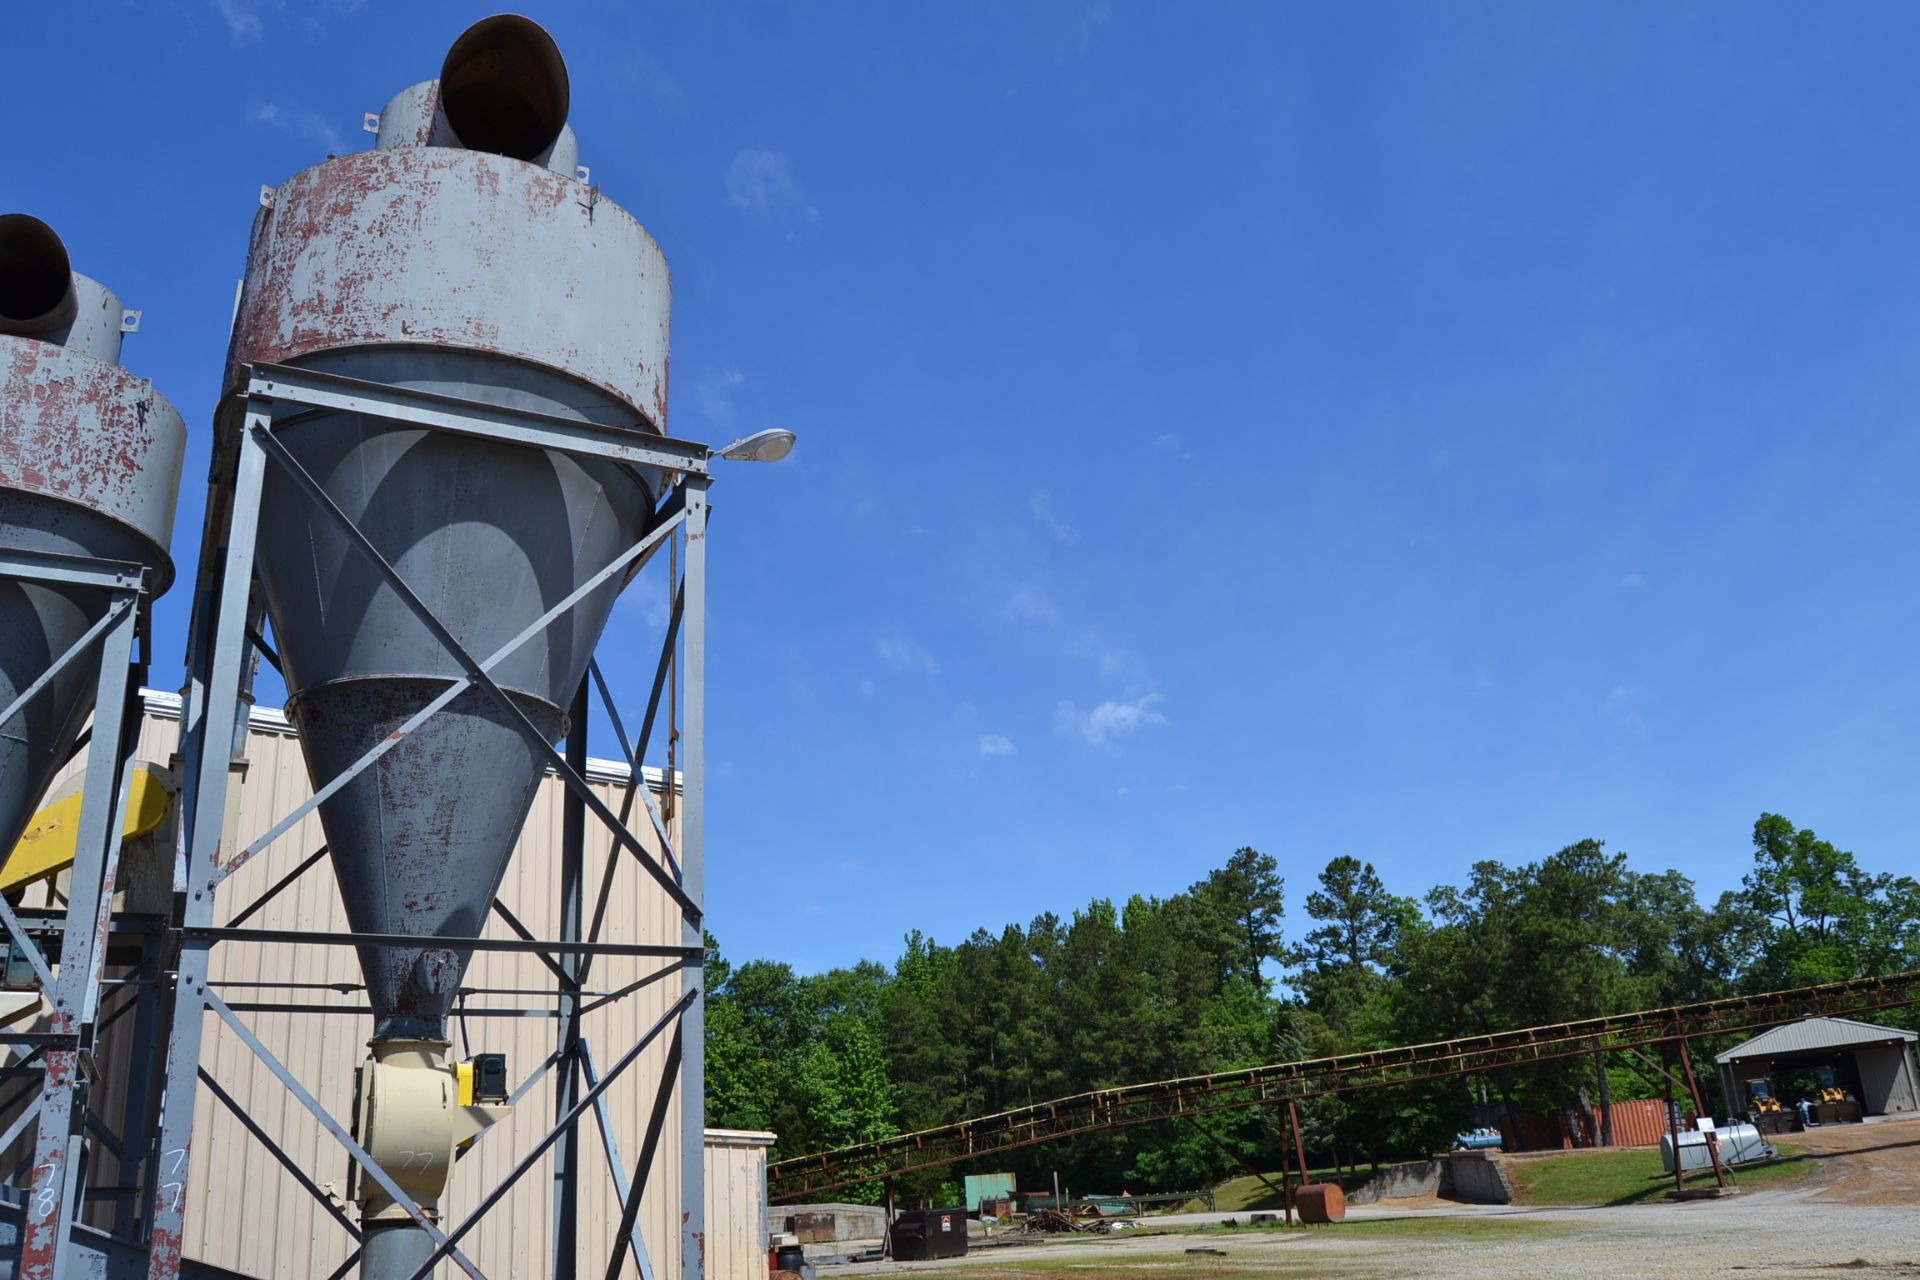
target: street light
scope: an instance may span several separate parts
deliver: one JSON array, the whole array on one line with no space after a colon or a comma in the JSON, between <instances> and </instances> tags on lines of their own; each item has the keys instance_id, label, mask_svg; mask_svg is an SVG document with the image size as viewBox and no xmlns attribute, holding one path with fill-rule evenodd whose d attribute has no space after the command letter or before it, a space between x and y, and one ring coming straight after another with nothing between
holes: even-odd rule
<instances>
[{"instance_id":1,"label":"street light","mask_svg":"<svg viewBox=\"0 0 1920 1280\"><path fill-rule=\"evenodd\" d=\"M732 461L772 462L781 460L789 453L797 438L793 431L781 428L771 428L743 437L716 451L719 457Z\"/></svg>"}]
</instances>

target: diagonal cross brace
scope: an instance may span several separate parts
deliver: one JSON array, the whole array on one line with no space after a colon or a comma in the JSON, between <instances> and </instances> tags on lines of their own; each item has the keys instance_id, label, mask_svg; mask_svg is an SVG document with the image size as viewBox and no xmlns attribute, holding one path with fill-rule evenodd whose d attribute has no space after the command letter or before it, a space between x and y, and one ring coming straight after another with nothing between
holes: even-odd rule
<instances>
[{"instance_id":1,"label":"diagonal cross brace","mask_svg":"<svg viewBox=\"0 0 1920 1280\"><path fill-rule=\"evenodd\" d=\"M623 1204L629 1199L629 1186L624 1163L613 1128L612 1119L604 1096L598 1096L594 1103L598 1124L616 1195ZM630 1225L626 1233L627 1239L638 1262L643 1280L655 1280L644 1240L636 1222ZM579 1046L582 1070L589 1087L597 1086L599 1078L588 1041L583 1037ZM674 1073L668 1070L663 1078L670 1082ZM668 1062L673 1062L676 1054L670 1049ZM621 1251L616 1241L616 1257Z\"/></svg>"},{"instance_id":2,"label":"diagonal cross brace","mask_svg":"<svg viewBox=\"0 0 1920 1280\"><path fill-rule=\"evenodd\" d=\"M324 801L337 792L475 683L469 677L458 679L347 769L342 771L265 833L221 866L212 879L213 888L280 837ZM500 664L600 586L635 561L651 553L684 518L677 496L658 513L654 527L638 542L539 617L481 664L487 671ZM390 575L393 571L380 562ZM269 438L264 431L259 438Z\"/></svg>"},{"instance_id":3,"label":"diagonal cross brace","mask_svg":"<svg viewBox=\"0 0 1920 1280\"><path fill-rule=\"evenodd\" d=\"M123 595L112 603L106 613L80 637L36 679L17 695L0 715L0 726L9 723L67 667L84 655L134 605L134 596Z\"/></svg>"},{"instance_id":4,"label":"diagonal cross brace","mask_svg":"<svg viewBox=\"0 0 1920 1280\"><path fill-rule=\"evenodd\" d=\"M272 432L250 424L249 431L266 454L277 461L309 498L336 523L349 540L385 579L398 597L467 674L467 678L486 692L500 708L504 717L554 770L566 786L607 828L615 840L631 851L680 908L686 920L697 922L703 917L700 908L663 867L655 861L515 703L404 580L365 535Z\"/></svg>"},{"instance_id":5,"label":"diagonal cross brace","mask_svg":"<svg viewBox=\"0 0 1920 1280\"><path fill-rule=\"evenodd\" d=\"M197 1069L199 1079L249 1133L264 1146L298 1184L311 1195L354 1240L360 1240L363 1234L341 1209L297 1162L277 1143L203 1065Z\"/></svg>"},{"instance_id":6,"label":"diagonal cross brace","mask_svg":"<svg viewBox=\"0 0 1920 1280\"><path fill-rule=\"evenodd\" d=\"M619 1245L622 1239L637 1239L637 1216L664 1128L673 1088L677 1082L683 1055L682 1027L677 1026L668 1050L666 1068L658 1085L630 1187L624 1198L621 1219L606 1273L606 1280L619 1280L625 1250ZM645 1280L651 1280L647 1256L643 1250L635 1253Z\"/></svg>"},{"instance_id":7,"label":"diagonal cross brace","mask_svg":"<svg viewBox=\"0 0 1920 1280\"><path fill-rule=\"evenodd\" d=\"M347 1151L350 1156L413 1221L442 1247L435 1255L436 1259L449 1255L474 1280L487 1279L473 1262L458 1250L439 1227L326 1109L271 1052L213 990L207 989L201 993L203 1000L235 1033L256 1057L268 1068Z\"/></svg>"},{"instance_id":8,"label":"diagonal cross brace","mask_svg":"<svg viewBox=\"0 0 1920 1280\"><path fill-rule=\"evenodd\" d=\"M519 1180L638 1058L670 1024L679 1030L679 1020L701 993L694 988L669 1007L621 1057L598 1083L593 1085L480 1203L450 1236L439 1242L434 1250L412 1275L409 1280L427 1280L439 1260L451 1254L457 1259L459 1255L455 1246ZM673 1073L668 1073L665 1079L673 1080Z\"/></svg>"},{"instance_id":9,"label":"diagonal cross brace","mask_svg":"<svg viewBox=\"0 0 1920 1280\"><path fill-rule=\"evenodd\" d=\"M665 1012L617 1061L606 1076L598 1081L488 1195L444 1243L440 1244L410 1279L424 1280L438 1260L450 1252L459 1257L454 1247L543 1155L574 1122L591 1106L597 1105L602 1095L671 1022L675 1027L675 1041L677 1045L681 1025L678 1020L700 993L692 989ZM670 1083L674 1075L670 1070L664 1078ZM557 1061L558 1053L549 1062Z\"/></svg>"},{"instance_id":10,"label":"diagonal cross brace","mask_svg":"<svg viewBox=\"0 0 1920 1280\"><path fill-rule=\"evenodd\" d=\"M0 921L16 947L25 956L32 968L44 994L51 1000L55 991L55 980L39 947L27 934L13 911L4 898L0 896Z\"/></svg>"}]
</instances>

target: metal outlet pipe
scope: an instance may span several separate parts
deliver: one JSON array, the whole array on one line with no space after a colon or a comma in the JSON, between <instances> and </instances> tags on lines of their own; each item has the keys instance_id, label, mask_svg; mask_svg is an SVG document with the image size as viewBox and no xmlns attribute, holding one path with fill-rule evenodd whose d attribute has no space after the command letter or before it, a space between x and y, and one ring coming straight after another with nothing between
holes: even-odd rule
<instances>
[{"instance_id":1,"label":"metal outlet pipe","mask_svg":"<svg viewBox=\"0 0 1920 1280\"><path fill-rule=\"evenodd\" d=\"M566 126L570 103L569 79L563 57L550 35L534 21L517 15L503 14L480 20L463 33L450 48L440 73L441 107L454 134L465 148L531 161L548 151Z\"/></svg>"},{"instance_id":2,"label":"metal outlet pipe","mask_svg":"<svg viewBox=\"0 0 1920 1280\"><path fill-rule=\"evenodd\" d=\"M34 337L50 335L70 325L77 314L77 303L69 255L59 236L43 221L25 213L0 214L0 333Z\"/></svg>"}]
</instances>

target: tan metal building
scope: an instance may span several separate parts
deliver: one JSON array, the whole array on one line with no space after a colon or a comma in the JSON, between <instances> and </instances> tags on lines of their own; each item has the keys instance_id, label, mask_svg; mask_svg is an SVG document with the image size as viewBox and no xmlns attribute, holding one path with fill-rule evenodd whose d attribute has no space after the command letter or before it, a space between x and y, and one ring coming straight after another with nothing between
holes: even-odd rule
<instances>
[{"instance_id":1,"label":"tan metal building","mask_svg":"<svg viewBox=\"0 0 1920 1280\"><path fill-rule=\"evenodd\" d=\"M332 1274L354 1248L352 1238L249 1127L271 1138L289 1162L337 1198L346 1195L348 1157L291 1093L222 1022L209 1014L203 1067L235 1105L225 1105L203 1080L196 1112L194 1178L187 1194L186 1254L252 1276L307 1280ZM353 1079L371 1027L354 949L224 942L214 952L210 983L268 1049L336 1118L351 1119ZM464 1017L455 1020L455 1056L504 1051L514 1087L543 1064L555 1044L551 973L537 955L481 951L465 977ZM733 1280L765 1275L765 1144L756 1135L720 1134L709 1191L709 1275ZM305 763L292 728L278 711L254 708L231 848L246 846L311 794ZM498 1278L548 1273L553 1174L550 1152L461 1245L487 1275ZM601 956L592 963L584 1030L596 1071L604 1073L681 994L677 973L593 1009L593 1001L662 968L662 960ZM550 774L538 793L499 897L538 936L556 936L563 786ZM555 1115L550 1073L459 1162L442 1204L451 1223L463 1219L550 1127ZM648 1179L639 1222L657 1275L678 1267L681 1153L677 1092ZM679 945L680 913L632 858L616 868L603 941ZM582 1267L603 1266L621 1214L602 1135L590 1111L580 1125L581 1237L573 1244ZM331 865L323 858L245 921L249 929L346 930ZM228 924L325 841L316 815L311 815L221 885L217 923ZM639 1149L668 1050L664 1035L606 1092L606 1121L629 1172ZM180 710L176 696L148 691L137 756L166 763L176 747ZM129 1017L101 1037L102 1089L118 1097L135 1057L164 1050L164 1043L136 1051ZM592 760L586 778L616 811L629 774L624 763ZM585 876L590 906L612 844L603 826L588 821ZM292 1003L320 1006L337 1012L287 1012L245 1007ZM665 800L662 775L650 768L645 780L657 803ZM110 1155L100 1151L96 1186L115 1177ZM484 936L513 937L495 917ZM644 842L653 843L650 822L631 824Z\"/></svg>"}]
</instances>

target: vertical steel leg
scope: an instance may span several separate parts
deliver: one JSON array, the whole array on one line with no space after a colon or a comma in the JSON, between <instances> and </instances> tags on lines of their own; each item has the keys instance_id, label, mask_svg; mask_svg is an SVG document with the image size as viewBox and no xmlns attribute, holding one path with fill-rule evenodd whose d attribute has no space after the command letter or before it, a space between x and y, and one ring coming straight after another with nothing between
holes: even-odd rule
<instances>
[{"instance_id":1,"label":"vertical steel leg","mask_svg":"<svg viewBox=\"0 0 1920 1280\"><path fill-rule=\"evenodd\" d=\"M1296 1103L1290 1098L1287 1105L1296 1162L1301 1186L1307 1186L1311 1181L1304 1149L1303 1138Z\"/></svg>"},{"instance_id":2,"label":"vertical steel leg","mask_svg":"<svg viewBox=\"0 0 1920 1280\"><path fill-rule=\"evenodd\" d=\"M96 956L105 947L105 927L120 844L120 760L137 610L127 608L104 640L94 713L94 732L83 784L84 797L63 933L60 968L48 997L53 1006L51 1032L69 1039L46 1052L37 1138L22 1243L20 1275L23 1280L66 1280L70 1250L69 1216L75 1213L84 1181L82 1174L86 1086L80 1059L92 1051L92 1024L98 1001L88 988L96 980Z\"/></svg>"},{"instance_id":3,"label":"vertical steel leg","mask_svg":"<svg viewBox=\"0 0 1920 1280\"><path fill-rule=\"evenodd\" d=\"M1664 1088L1664 1100L1667 1111L1669 1134L1673 1158L1675 1186L1676 1191L1684 1190L1685 1182L1678 1118L1678 1108L1674 1099L1674 1079L1670 1069L1673 1064L1669 1053L1663 1052L1669 1070L1663 1072Z\"/></svg>"},{"instance_id":4,"label":"vertical steel leg","mask_svg":"<svg viewBox=\"0 0 1920 1280\"><path fill-rule=\"evenodd\" d=\"M682 767L684 782L680 837L682 889L697 907L704 903L704 782L706 599L707 478L690 474L684 481L686 496L683 640L681 678L684 683ZM682 1048L680 1067L682 1170L682 1280L704 1280L706 1236L704 1119L704 969L690 965L683 972L684 989L692 996L679 1031ZM697 915L683 923L683 942L690 947L704 947L704 922Z\"/></svg>"},{"instance_id":5,"label":"vertical steel leg","mask_svg":"<svg viewBox=\"0 0 1920 1280\"><path fill-rule=\"evenodd\" d=\"M220 851L240 679L248 641L245 635L265 458L251 430L271 428L271 401L249 400L246 431L240 433L232 498L223 526L211 512L204 537L217 539L203 558L203 571L219 565L218 588L203 598L189 654L189 674L199 706L189 705L182 727L182 752L192 796L182 815L192 826L186 833L183 924L202 927L213 924L212 878ZM159 1145L151 1174L153 1184L149 1280L178 1280L181 1268L186 1197L209 964L209 941L189 936L181 941L161 1104Z\"/></svg>"},{"instance_id":6,"label":"vertical steel leg","mask_svg":"<svg viewBox=\"0 0 1920 1280\"><path fill-rule=\"evenodd\" d=\"M134 1203L124 1210L116 1224L116 1236L132 1241L141 1239L146 1206L139 1202L138 1187L144 1185L143 1170L151 1165L151 1149L147 1138L158 1063L150 1055L132 1065L119 1129L128 1153L121 1166L121 1183L129 1188L125 1196ZM151 934L143 939L133 1024L125 1041L129 1057L139 1057L142 1047L157 1043L160 1029L161 939Z\"/></svg>"},{"instance_id":7,"label":"vertical steel leg","mask_svg":"<svg viewBox=\"0 0 1920 1280\"><path fill-rule=\"evenodd\" d=\"M1694 1104L1697 1118L1705 1118L1710 1114L1705 1111L1703 1097L1692 1065L1688 1038L1683 1035L1678 1042L1678 1050L1685 1079ZM1706 1146L1718 1185L1723 1191L1727 1184L1727 1176L1719 1155L1716 1135L1708 1130L1706 1137ZM1676 1147L1675 1157L1678 1162L1679 1153Z\"/></svg>"},{"instance_id":8,"label":"vertical steel leg","mask_svg":"<svg viewBox=\"0 0 1920 1280\"><path fill-rule=\"evenodd\" d=\"M565 1120L578 1103L580 1091L580 979L583 957L576 953L562 954L559 963L566 976L559 990L558 1050L560 1059L555 1091L556 1123L565 1122L553 1154L554 1190L552 1280L574 1280L577 1275L579 1143L578 1122ZM580 941L584 912L584 844L586 811L583 801L570 790L564 798L561 870L561 940ZM590 684L584 677L572 700L566 750L566 762L583 778L586 773ZM619 849L610 847L609 860L618 857Z\"/></svg>"}]
</instances>

